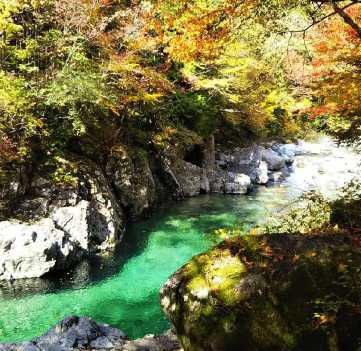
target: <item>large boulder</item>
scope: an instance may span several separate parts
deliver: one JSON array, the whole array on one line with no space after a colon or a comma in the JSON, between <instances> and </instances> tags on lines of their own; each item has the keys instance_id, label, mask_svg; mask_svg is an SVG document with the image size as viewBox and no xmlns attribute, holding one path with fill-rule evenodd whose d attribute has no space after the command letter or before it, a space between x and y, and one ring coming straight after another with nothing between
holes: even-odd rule
<instances>
[{"instance_id":1,"label":"large boulder","mask_svg":"<svg viewBox=\"0 0 361 351\"><path fill-rule=\"evenodd\" d=\"M237 173L235 174L230 172L228 175L228 179L226 179L224 187L224 192L227 194L247 194L251 187L252 183L250 177L244 174Z\"/></svg>"},{"instance_id":2,"label":"large boulder","mask_svg":"<svg viewBox=\"0 0 361 351\"><path fill-rule=\"evenodd\" d=\"M212 193L235 194L235 195L244 194L248 193L252 186L252 182L249 176L244 174L227 171L221 169L217 169L211 172L208 172L209 186L210 192Z\"/></svg>"},{"instance_id":3,"label":"large boulder","mask_svg":"<svg viewBox=\"0 0 361 351\"><path fill-rule=\"evenodd\" d=\"M160 296L162 307L172 323L185 350L210 351L237 351L241 350L260 351L302 350L315 351L359 351L361 334L361 252L359 238L340 234L323 234L306 236L290 235L272 235L260 236L252 235L226 241L208 252L195 257L171 277L162 288Z\"/></svg>"},{"instance_id":4,"label":"large boulder","mask_svg":"<svg viewBox=\"0 0 361 351\"><path fill-rule=\"evenodd\" d=\"M216 162L217 166L225 170L232 171L230 172L245 174L250 177L253 182L255 182L259 176L259 168L261 164L262 158L262 152L263 148L257 145L255 145L245 148L236 148L229 152L220 152L217 154L217 158Z\"/></svg>"},{"instance_id":5,"label":"large boulder","mask_svg":"<svg viewBox=\"0 0 361 351\"><path fill-rule=\"evenodd\" d=\"M286 165L286 159L278 154L278 153L271 149L263 149L262 154L262 160L266 162L270 171L278 171L285 167Z\"/></svg>"},{"instance_id":6,"label":"large boulder","mask_svg":"<svg viewBox=\"0 0 361 351\"><path fill-rule=\"evenodd\" d=\"M62 351L85 350L113 350L116 348L121 350L127 339L126 335L120 330L105 324L98 324L89 318L72 316L64 319L42 336L35 339L29 342L25 342L16 344L0 344L0 351L47 351L51 350Z\"/></svg>"},{"instance_id":7,"label":"large boulder","mask_svg":"<svg viewBox=\"0 0 361 351\"><path fill-rule=\"evenodd\" d=\"M0 222L0 280L5 280L40 277L51 271L68 268L86 254L114 246L121 238L121 223L116 218L112 217L110 212L105 213L105 207L101 213L94 203L82 200L75 206L57 208L49 218L45 218L32 223L27 223L14 220Z\"/></svg>"},{"instance_id":8,"label":"large boulder","mask_svg":"<svg viewBox=\"0 0 361 351\"><path fill-rule=\"evenodd\" d=\"M264 185L269 182L268 172L276 169L278 170L285 166L285 160L279 155L271 149L266 149L258 145L254 145L246 148L235 148L234 150L227 152L219 152L217 155L217 159L216 163L219 168L229 172L248 175L247 176L251 179L252 183Z\"/></svg>"},{"instance_id":9,"label":"large boulder","mask_svg":"<svg viewBox=\"0 0 361 351\"><path fill-rule=\"evenodd\" d=\"M52 270L64 268L73 263L81 254L77 244L68 238L64 231L56 228L54 222L50 219L44 219L36 223L30 224L23 223L16 221L6 221L0 222L0 280L8 280L22 278L28 278L39 277Z\"/></svg>"},{"instance_id":10,"label":"large boulder","mask_svg":"<svg viewBox=\"0 0 361 351\"><path fill-rule=\"evenodd\" d=\"M179 188L179 192L185 197L189 197L196 196L200 194L202 190L206 191L209 187L209 183L207 183L207 178L205 177L203 169L191 163L179 159L172 162L171 167L170 167L175 178L175 182Z\"/></svg>"},{"instance_id":11,"label":"large boulder","mask_svg":"<svg viewBox=\"0 0 361 351\"><path fill-rule=\"evenodd\" d=\"M85 317L70 316L60 322L43 335L31 341L19 343L0 344L0 351L78 351L82 350L137 351L183 351L175 334L169 331L164 334L159 336L149 335L137 340L128 340L127 336L120 330L105 324L99 324L89 318Z\"/></svg>"}]
</instances>

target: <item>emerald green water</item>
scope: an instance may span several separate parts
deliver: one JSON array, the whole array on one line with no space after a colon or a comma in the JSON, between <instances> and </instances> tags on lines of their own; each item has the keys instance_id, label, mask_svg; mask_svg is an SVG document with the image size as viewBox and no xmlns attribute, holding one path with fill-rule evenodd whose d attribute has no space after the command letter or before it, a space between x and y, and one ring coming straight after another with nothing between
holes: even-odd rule
<instances>
[{"instance_id":1,"label":"emerald green water","mask_svg":"<svg viewBox=\"0 0 361 351\"><path fill-rule=\"evenodd\" d=\"M226 196L220 195L202 196L177 203L169 203L156 210L151 219L129 226L124 239L116 253L107 258L97 258L83 262L71 272L49 279L20 280L12 283L0 282L0 342L28 340L43 333L64 317L72 314L92 317L99 322L108 323L120 328L132 338L140 337L150 333L161 333L170 327L159 307L159 289L169 276L193 256L204 251L215 244L217 240L211 233L213 229L243 225L249 227L258 222L272 218L274 213L286 208L297 195L309 189L318 189L327 193L338 188L361 172L355 167L357 159L347 150L340 149L327 144L327 153L317 143L313 148L311 155L300 156L296 160L293 173L284 183L268 187L260 187L248 196Z\"/></svg>"},{"instance_id":2,"label":"emerald green water","mask_svg":"<svg viewBox=\"0 0 361 351\"><path fill-rule=\"evenodd\" d=\"M74 314L89 316L100 322L108 323L120 328L133 338L139 337L149 333L160 333L170 327L159 307L159 289L169 276L193 256L204 251L216 243L215 238L210 233L212 229L223 227L231 227L238 224L250 225L266 217L268 211L283 204L288 196L288 187L276 186L264 189L249 196L203 196L172 204L160 209L148 220L130 226L115 258L99 259L89 262L85 262L66 276L62 276L48 280L41 279L17 282L13 284L4 283L0 289L0 341L17 341L30 339L43 333L65 316Z\"/></svg>"}]
</instances>

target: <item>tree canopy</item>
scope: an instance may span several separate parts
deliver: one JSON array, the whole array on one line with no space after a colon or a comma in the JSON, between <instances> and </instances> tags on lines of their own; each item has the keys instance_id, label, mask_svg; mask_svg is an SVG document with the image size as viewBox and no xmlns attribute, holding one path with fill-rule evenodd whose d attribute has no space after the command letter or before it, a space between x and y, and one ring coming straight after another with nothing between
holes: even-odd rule
<instances>
[{"instance_id":1,"label":"tree canopy","mask_svg":"<svg viewBox=\"0 0 361 351\"><path fill-rule=\"evenodd\" d=\"M361 107L358 91L360 76L361 5L359 1L263 0L122 1L118 0L0 0L0 162L4 171L16 163L41 163L59 175L59 170L69 169L68 153L80 153L101 161L119 140L147 149L162 150L170 143L193 143L212 134L224 139L281 137L290 138L301 136L314 127L321 128L348 140L357 141L360 135Z\"/></svg>"}]
</instances>

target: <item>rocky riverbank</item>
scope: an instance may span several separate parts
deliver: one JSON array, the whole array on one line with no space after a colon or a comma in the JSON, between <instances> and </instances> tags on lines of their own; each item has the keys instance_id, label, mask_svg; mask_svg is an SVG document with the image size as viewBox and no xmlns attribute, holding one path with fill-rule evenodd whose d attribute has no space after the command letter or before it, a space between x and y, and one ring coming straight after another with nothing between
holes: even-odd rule
<instances>
[{"instance_id":1,"label":"rocky riverbank","mask_svg":"<svg viewBox=\"0 0 361 351\"><path fill-rule=\"evenodd\" d=\"M361 289L360 280L361 249L359 238L345 232L337 234L289 235L284 234L252 235L229 239L207 252L197 256L171 276L160 291L160 303L175 329L160 336L149 335L136 340L129 340L123 331L104 324L99 324L89 318L72 316L66 318L43 335L28 342L10 344L0 344L0 351L78 351L82 350L137 351L237 351L241 350L264 351L298 350L323 351L358 351L360 346L360 324Z\"/></svg>"},{"instance_id":2,"label":"rocky riverbank","mask_svg":"<svg viewBox=\"0 0 361 351\"><path fill-rule=\"evenodd\" d=\"M170 331L160 336L148 335L141 339L130 341L122 331L105 324L99 324L89 318L72 316L64 319L42 336L28 342L12 344L0 344L0 351L66 351L95 350L130 351L183 351L175 334Z\"/></svg>"},{"instance_id":3,"label":"rocky riverbank","mask_svg":"<svg viewBox=\"0 0 361 351\"><path fill-rule=\"evenodd\" d=\"M303 143L282 145L274 143L263 145L255 145L245 148L236 148L226 151L217 150L211 141L201 151L193 150L182 154L164 155L154 158L130 154L125 148L115 150L104 167L82 160L77 162L78 170L77 177L67 185L56 184L35 171L20 170L3 192L3 217L6 213L13 218L0 222L0 280L40 277L52 271L67 269L86 255L105 251L111 249L121 241L127 221L143 216L163 199L190 197L205 193L245 194L256 184L264 184L282 180L290 174L294 157L299 154L309 152Z\"/></svg>"}]
</instances>

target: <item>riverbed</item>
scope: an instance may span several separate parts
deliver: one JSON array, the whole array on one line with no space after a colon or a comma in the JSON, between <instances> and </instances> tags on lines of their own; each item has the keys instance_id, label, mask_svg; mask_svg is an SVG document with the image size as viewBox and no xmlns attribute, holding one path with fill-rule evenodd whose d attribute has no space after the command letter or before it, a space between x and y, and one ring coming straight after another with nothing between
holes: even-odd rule
<instances>
[{"instance_id":1,"label":"riverbed","mask_svg":"<svg viewBox=\"0 0 361 351\"><path fill-rule=\"evenodd\" d=\"M360 161L359 156L350 149L338 147L328 139L324 138L313 144L305 144L308 154L297 156L290 176L283 182L255 188L250 194L238 196L212 195L204 195L179 202L167 202L154 212L150 219L129 225L124 240L114 254L83 261L79 266L67 273L49 278L17 281L12 283L0 283L0 342L28 340L43 333L64 317L70 315L80 315L89 316L99 322L109 323L123 330L129 337L134 338L151 333L161 333L170 327L160 308L158 295L159 289L166 279L193 256L206 250L221 240L213 233L216 228L240 227L249 228L258 223L265 221L286 208L306 190L319 190L326 196L335 197L339 188L347 182L360 176L358 165Z\"/></svg>"}]
</instances>

